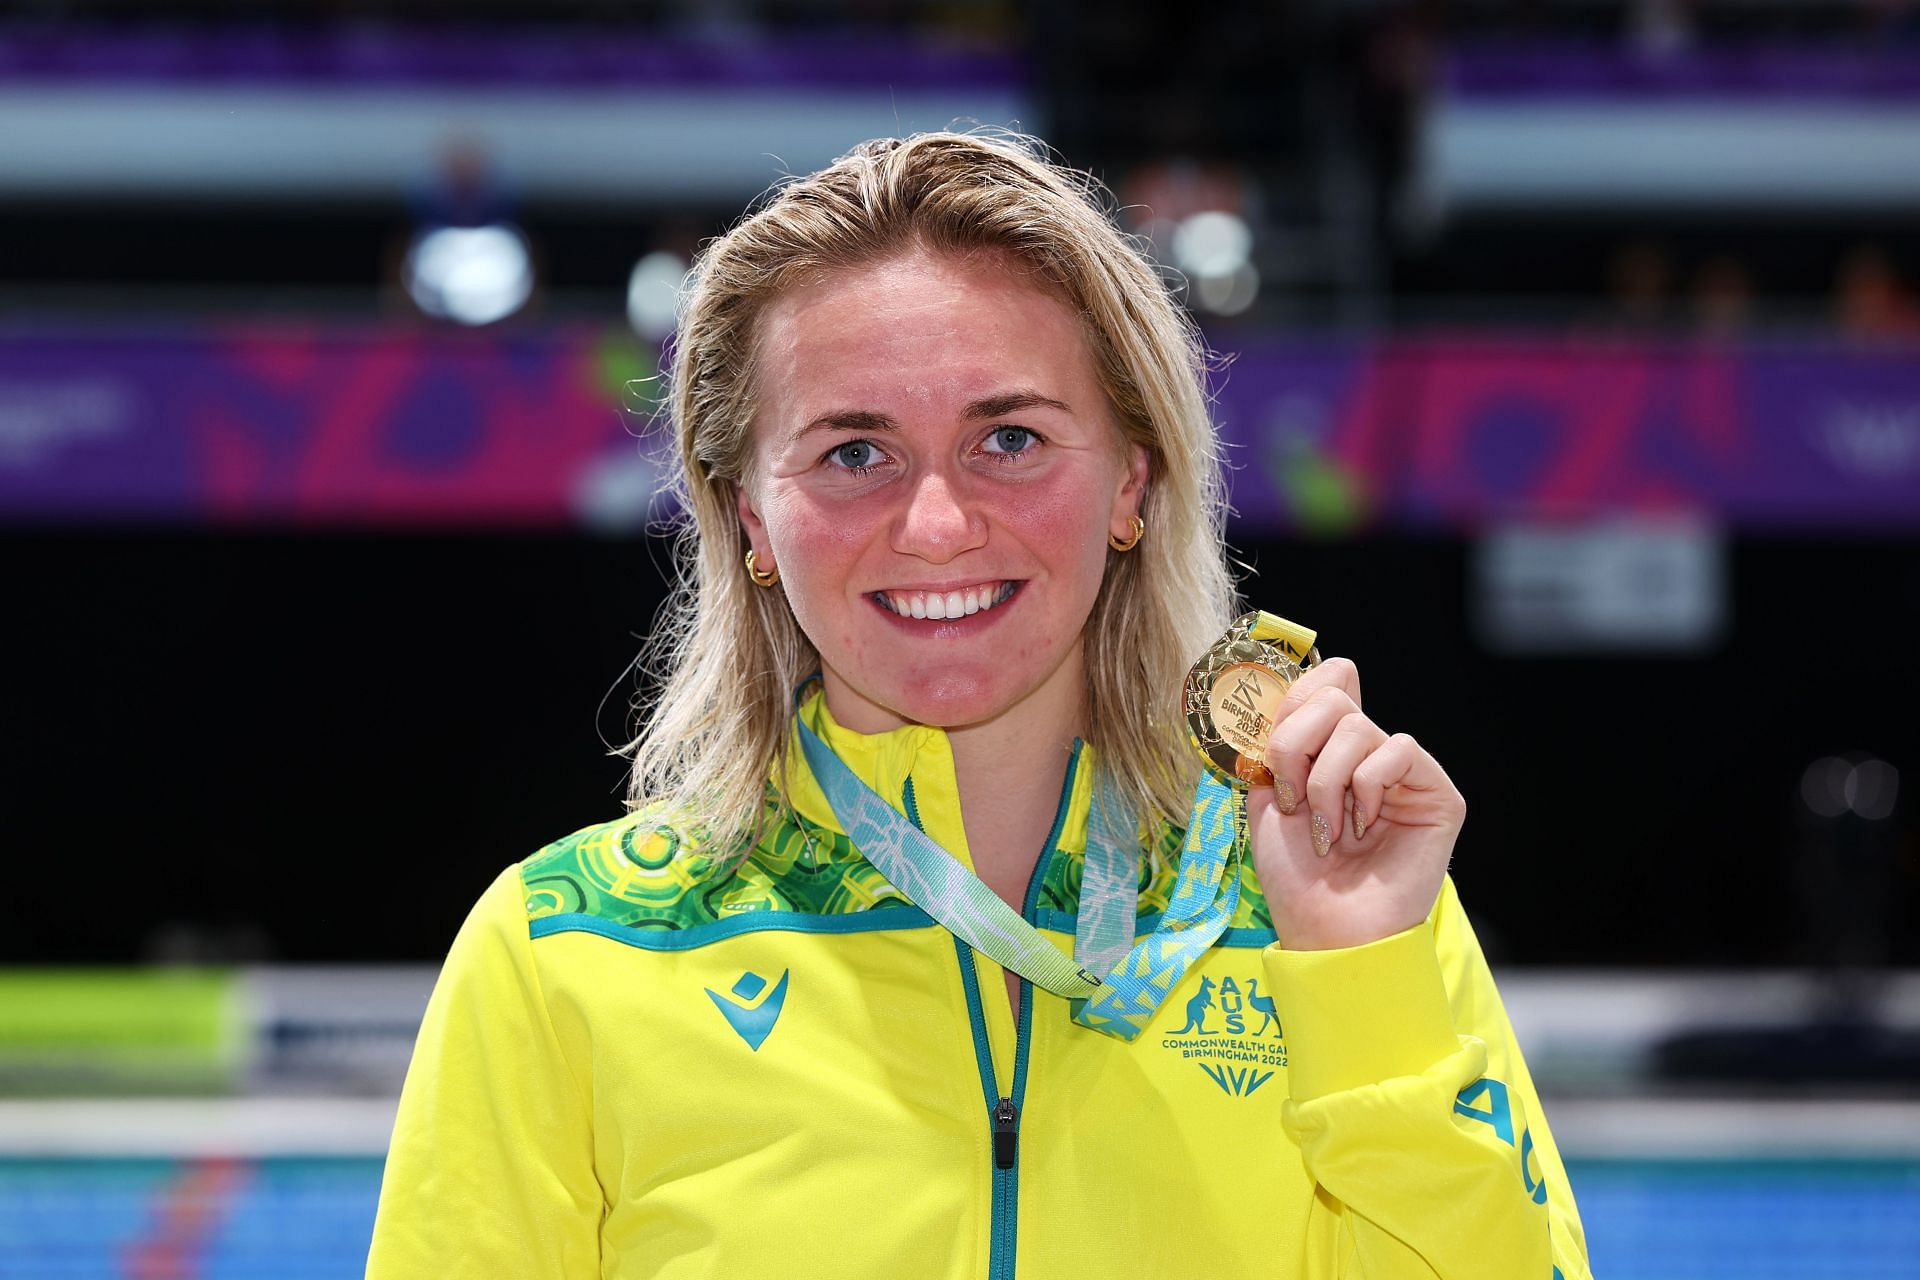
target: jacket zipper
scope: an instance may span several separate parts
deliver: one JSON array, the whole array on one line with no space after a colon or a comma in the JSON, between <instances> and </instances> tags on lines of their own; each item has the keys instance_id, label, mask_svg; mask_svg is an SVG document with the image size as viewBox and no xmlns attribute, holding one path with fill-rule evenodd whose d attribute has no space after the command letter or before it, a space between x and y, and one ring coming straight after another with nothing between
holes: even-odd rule
<instances>
[{"instance_id":1,"label":"jacket zipper","mask_svg":"<svg viewBox=\"0 0 1920 1280\"><path fill-rule=\"evenodd\" d=\"M995 1106L993 1114L994 1128L994 1160L996 1169L1012 1169L1015 1165L1017 1154L1017 1135L1018 1109L1011 1097L1002 1097Z\"/></svg>"},{"instance_id":2,"label":"jacket zipper","mask_svg":"<svg viewBox=\"0 0 1920 1280\"><path fill-rule=\"evenodd\" d=\"M1013 1280L1017 1245L1019 1126L1026 1085L1033 996L1031 980L1021 977L1011 1094L999 1095L987 1033L978 972L971 947L955 935L953 939L967 1002L977 1064L987 1108L993 1155L989 1280ZM1029 877L1022 914L1030 923L1034 919L1039 888L1057 847L1080 760L1080 743L1076 741L1057 809L1054 825ZM914 825L923 829L910 776L903 786L903 808Z\"/></svg>"},{"instance_id":3,"label":"jacket zipper","mask_svg":"<svg viewBox=\"0 0 1920 1280\"><path fill-rule=\"evenodd\" d=\"M996 1109L995 1209L989 1265L990 1280L1013 1277L1014 1272L1017 1214L1017 1126L1018 1110L1011 1098L1003 1098ZM1005 1160L1002 1164L999 1148L1001 1116L1006 1115Z\"/></svg>"},{"instance_id":4,"label":"jacket zipper","mask_svg":"<svg viewBox=\"0 0 1920 1280\"><path fill-rule=\"evenodd\" d=\"M989 1280L1012 1280L1017 1238L1019 1150L1019 1125L1024 1098L1032 1000L1031 982L1021 979L1020 1013L1016 1024L1015 1065L1011 1093L999 1096L986 1027L978 972L970 946L956 937L954 942L966 995L976 1058L987 1109L993 1157L990 1237Z\"/></svg>"},{"instance_id":5,"label":"jacket zipper","mask_svg":"<svg viewBox=\"0 0 1920 1280\"><path fill-rule=\"evenodd\" d=\"M1016 1046L1011 1096L1001 1099L994 1112L996 1131L996 1173L1004 1198L998 1224L996 1257L990 1260L990 1280L1011 1280L1015 1270L1018 1216L1019 1124L1025 1094L1033 994L1031 982L1023 977L1020 983L1020 1009L1016 1026ZM1030 916L1040 874L1036 866L1035 881L1029 887L1024 915ZM1006 1129L1004 1161L1001 1155L1001 1127ZM1051 843L1042 861L1051 857Z\"/></svg>"}]
</instances>

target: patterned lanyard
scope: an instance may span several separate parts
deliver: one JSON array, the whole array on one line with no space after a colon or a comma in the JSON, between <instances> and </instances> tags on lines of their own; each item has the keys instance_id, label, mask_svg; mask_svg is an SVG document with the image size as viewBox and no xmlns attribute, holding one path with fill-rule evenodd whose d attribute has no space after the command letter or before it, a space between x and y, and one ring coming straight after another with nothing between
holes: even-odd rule
<instances>
[{"instance_id":1,"label":"patterned lanyard","mask_svg":"<svg viewBox=\"0 0 1920 1280\"><path fill-rule=\"evenodd\" d=\"M1151 935L1132 941L1137 898L1136 858L1130 842L1119 839L1098 793L1088 820L1086 858L1073 961L1067 958L960 862L874 792L835 754L801 716L797 718L803 752L836 817L861 854L896 888L953 934L1009 970L1070 1001L1075 1023L1123 1040L1133 1041L1187 970L1221 936L1237 907L1245 834L1243 794L1206 771L1197 786L1177 879L1168 907Z\"/></svg>"}]
</instances>

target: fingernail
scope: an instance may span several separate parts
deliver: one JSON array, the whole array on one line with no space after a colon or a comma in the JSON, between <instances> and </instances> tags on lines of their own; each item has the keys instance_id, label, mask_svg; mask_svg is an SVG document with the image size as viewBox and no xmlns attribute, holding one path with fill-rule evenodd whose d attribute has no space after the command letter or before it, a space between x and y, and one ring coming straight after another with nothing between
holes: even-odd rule
<instances>
[{"instance_id":1,"label":"fingernail","mask_svg":"<svg viewBox=\"0 0 1920 1280\"><path fill-rule=\"evenodd\" d=\"M1329 852L1331 841L1330 823L1324 814L1316 813L1313 818L1312 827L1312 837L1317 856L1325 857Z\"/></svg>"},{"instance_id":2,"label":"fingernail","mask_svg":"<svg viewBox=\"0 0 1920 1280\"><path fill-rule=\"evenodd\" d=\"M1282 813L1289 815L1293 814L1297 806L1297 800L1294 790L1289 781L1282 779L1276 779L1274 786L1276 804Z\"/></svg>"},{"instance_id":3,"label":"fingernail","mask_svg":"<svg viewBox=\"0 0 1920 1280\"><path fill-rule=\"evenodd\" d=\"M1356 803L1353 815L1354 834L1356 842L1363 839L1367 823L1364 813Z\"/></svg>"}]
</instances>

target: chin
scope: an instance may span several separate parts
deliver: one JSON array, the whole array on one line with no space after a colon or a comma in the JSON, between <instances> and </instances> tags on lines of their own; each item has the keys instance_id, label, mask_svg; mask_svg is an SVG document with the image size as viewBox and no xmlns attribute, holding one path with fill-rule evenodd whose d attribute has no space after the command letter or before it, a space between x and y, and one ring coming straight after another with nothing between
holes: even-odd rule
<instances>
[{"instance_id":1,"label":"chin","mask_svg":"<svg viewBox=\"0 0 1920 1280\"><path fill-rule=\"evenodd\" d=\"M906 692L903 702L909 718L920 723L948 729L989 721L1020 701L1029 690L997 688L990 684L963 680L937 679L931 682L919 684Z\"/></svg>"},{"instance_id":2,"label":"chin","mask_svg":"<svg viewBox=\"0 0 1920 1280\"><path fill-rule=\"evenodd\" d=\"M961 671L924 672L895 684L891 690L861 690L865 697L905 720L944 729L954 729L989 721L1016 705L1032 692L1031 688L1001 680L969 676Z\"/></svg>"}]
</instances>

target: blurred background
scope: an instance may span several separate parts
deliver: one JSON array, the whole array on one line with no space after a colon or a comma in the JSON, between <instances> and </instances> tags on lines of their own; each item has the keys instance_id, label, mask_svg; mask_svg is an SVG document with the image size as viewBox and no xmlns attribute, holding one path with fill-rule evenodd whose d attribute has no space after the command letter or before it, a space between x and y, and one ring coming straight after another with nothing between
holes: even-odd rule
<instances>
[{"instance_id":1,"label":"blurred background","mask_svg":"<svg viewBox=\"0 0 1920 1280\"><path fill-rule=\"evenodd\" d=\"M361 1270L393 1103L434 971L466 910L498 870L561 835L619 814L637 651L664 593L649 413L688 258L781 174L809 172L866 137L977 123L1032 131L1109 184L1221 354L1216 411L1233 456L1234 545L1252 601L1309 621L1365 671L1370 712L1430 745L1471 803L1454 873L1542 1089L1602 1277L1920 1277L1920 707L1913 670L1920 541L1920 4L1904 0L1224 0L1210 5L786 0L24 0L0 17L0 811L10 890L0 937L0 1277L348 1277Z\"/></svg>"}]
</instances>

